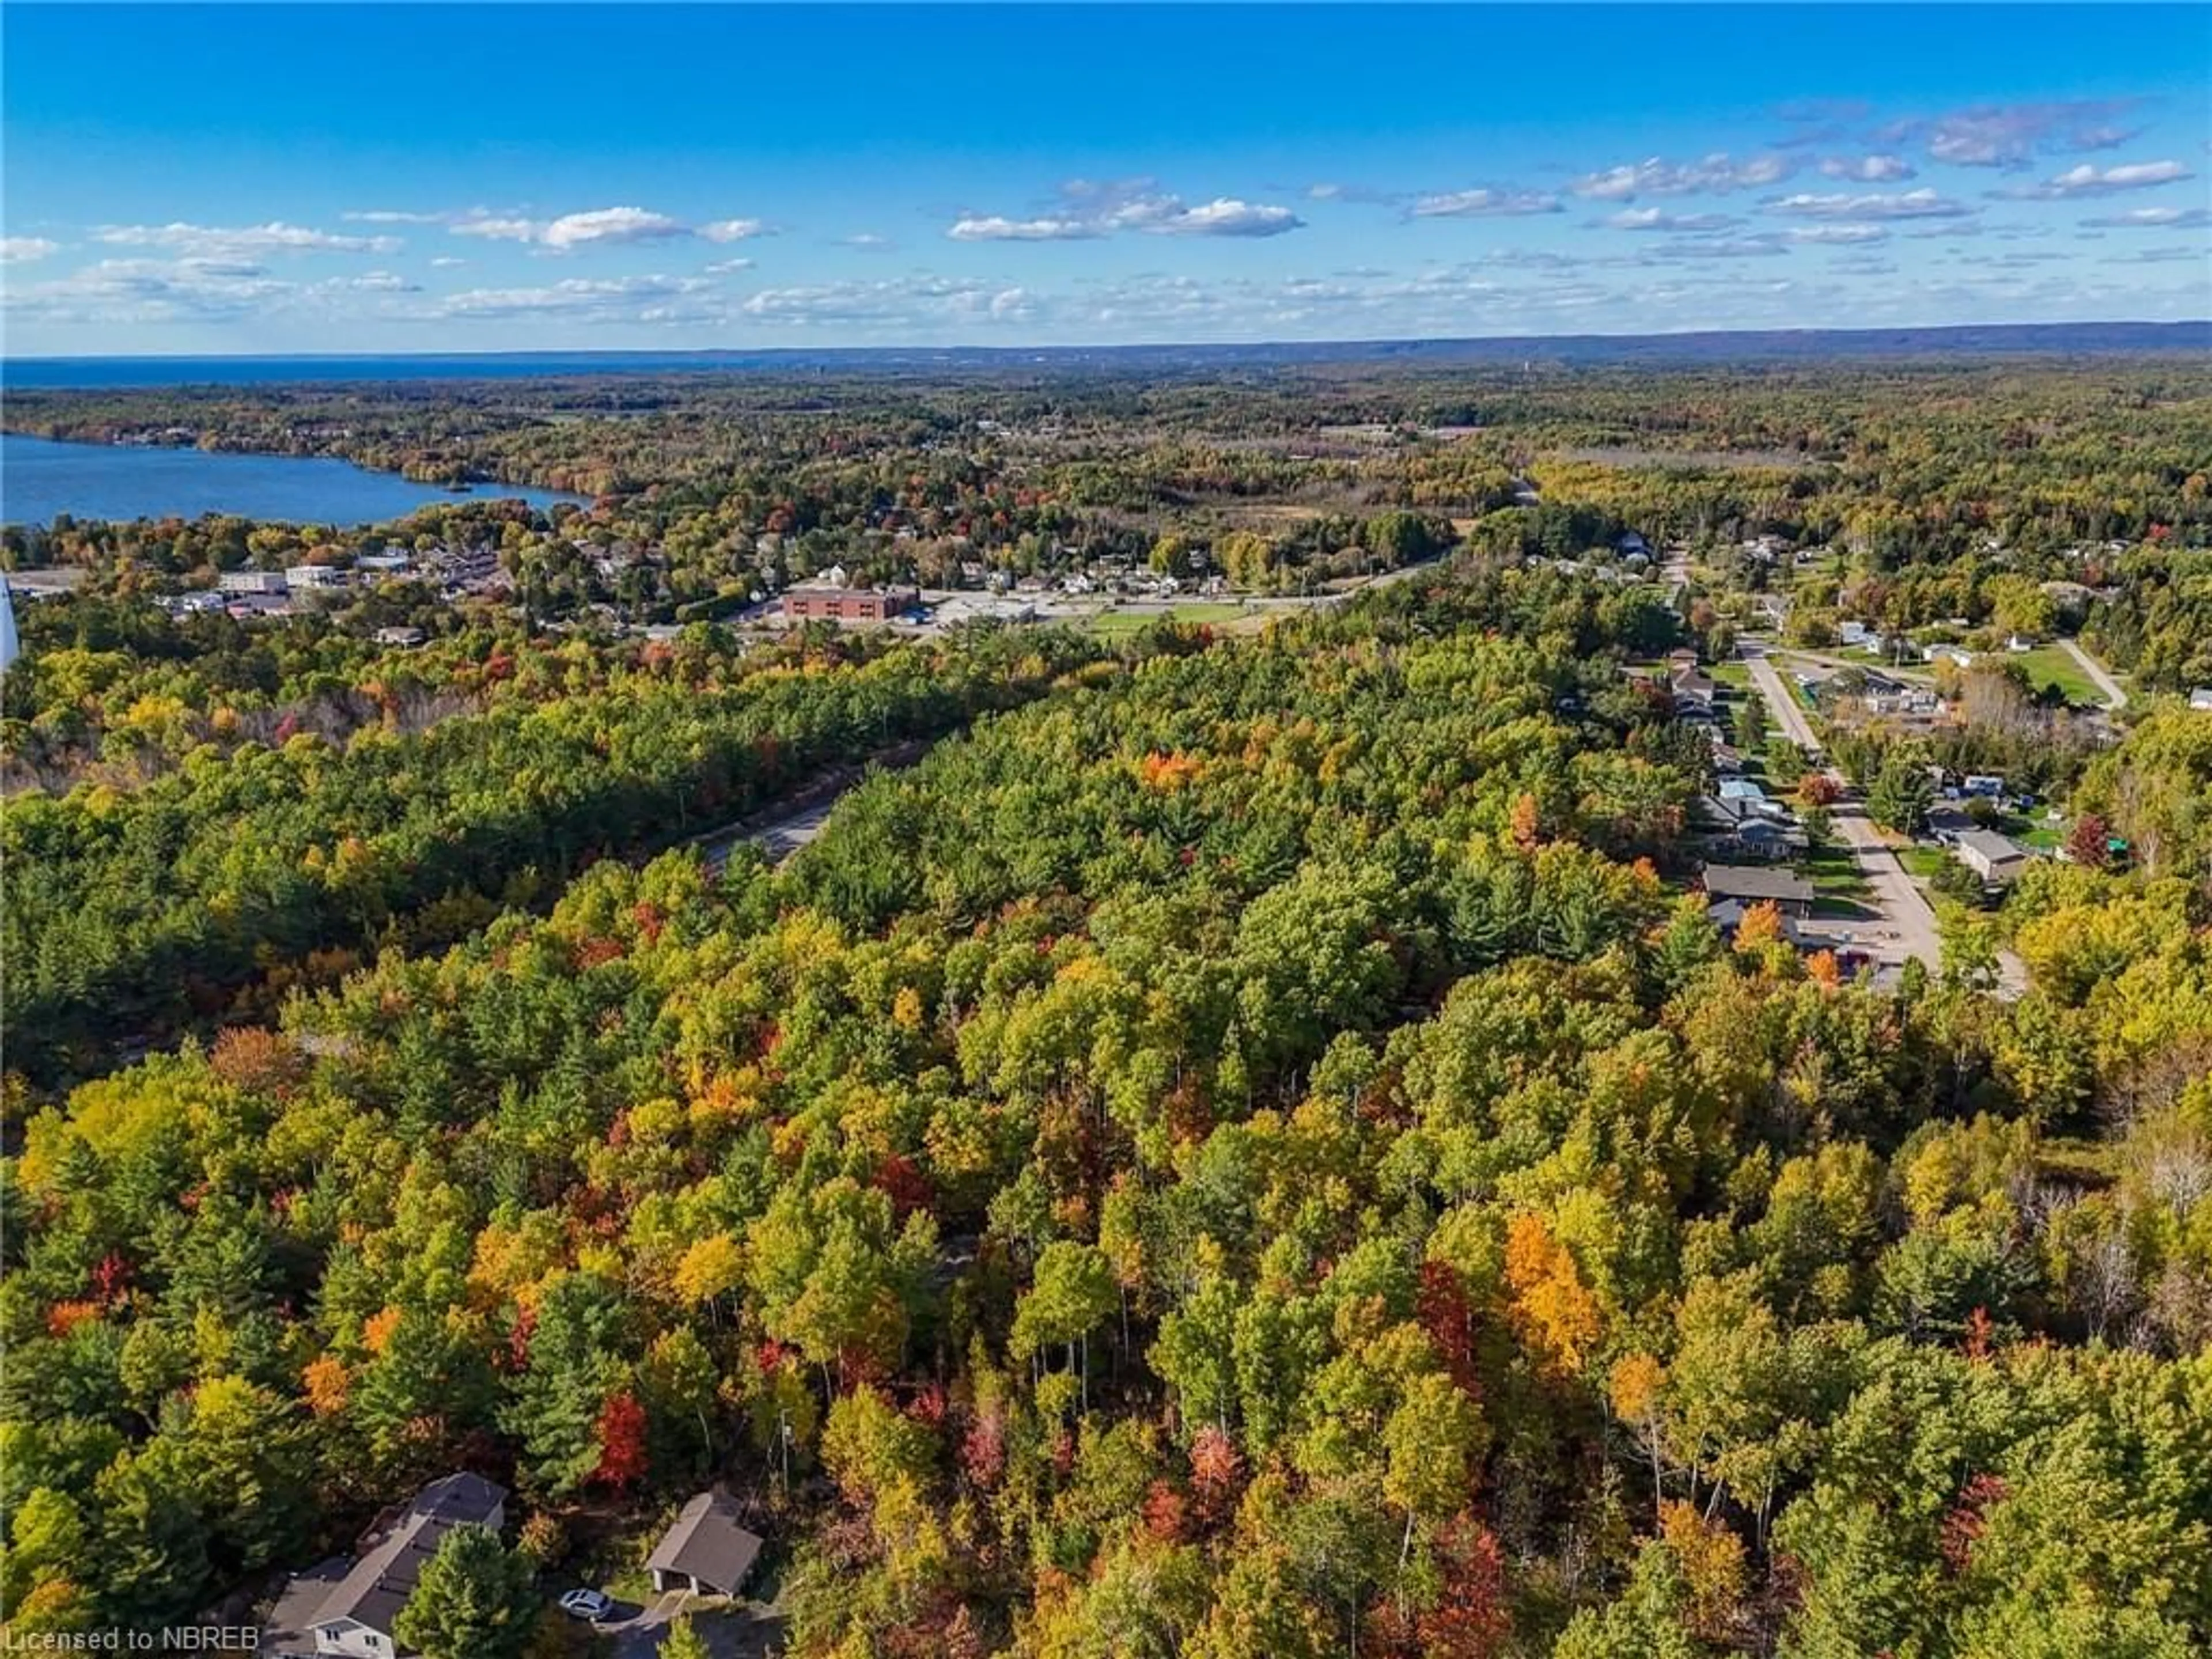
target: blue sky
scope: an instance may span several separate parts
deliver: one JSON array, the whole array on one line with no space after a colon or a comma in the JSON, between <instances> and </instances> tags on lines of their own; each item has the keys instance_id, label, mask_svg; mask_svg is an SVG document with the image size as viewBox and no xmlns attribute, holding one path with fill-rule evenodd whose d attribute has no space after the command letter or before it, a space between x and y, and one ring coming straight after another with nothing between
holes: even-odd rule
<instances>
[{"instance_id":1,"label":"blue sky","mask_svg":"<svg viewBox=\"0 0 2212 1659\"><path fill-rule=\"evenodd\" d=\"M2212 8L1758 6L847 8L32 6L10 3L2 13L5 348L9 355L461 350L1317 339L2207 316L2212 304Z\"/></svg>"}]
</instances>

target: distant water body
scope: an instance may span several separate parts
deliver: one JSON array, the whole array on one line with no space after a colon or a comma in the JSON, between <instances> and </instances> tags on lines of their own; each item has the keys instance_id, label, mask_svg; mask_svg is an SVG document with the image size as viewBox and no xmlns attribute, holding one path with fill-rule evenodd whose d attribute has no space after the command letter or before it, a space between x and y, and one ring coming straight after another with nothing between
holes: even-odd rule
<instances>
[{"instance_id":1,"label":"distant water body","mask_svg":"<svg viewBox=\"0 0 2212 1659\"><path fill-rule=\"evenodd\" d=\"M46 525L64 513L82 520L126 520L227 514L259 520L348 526L398 519L427 505L468 500L520 498L541 509L579 497L503 484L479 484L464 494L330 459L217 453L196 449L63 442L6 433L0 435L0 523Z\"/></svg>"}]
</instances>

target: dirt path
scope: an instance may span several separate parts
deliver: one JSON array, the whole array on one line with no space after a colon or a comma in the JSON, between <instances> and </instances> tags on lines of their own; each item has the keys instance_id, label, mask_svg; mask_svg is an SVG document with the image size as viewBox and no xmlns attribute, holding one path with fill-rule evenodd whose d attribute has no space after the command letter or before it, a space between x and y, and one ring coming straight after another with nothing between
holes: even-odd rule
<instances>
[{"instance_id":1,"label":"dirt path","mask_svg":"<svg viewBox=\"0 0 2212 1659\"><path fill-rule=\"evenodd\" d=\"M873 768L897 770L914 764L930 746L929 740L916 739L877 753L860 763L832 769L805 789L764 813L702 833L684 844L699 848L709 871L718 872L738 842L750 841L761 846L772 864L781 865L817 836L837 802Z\"/></svg>"}]
</instances>

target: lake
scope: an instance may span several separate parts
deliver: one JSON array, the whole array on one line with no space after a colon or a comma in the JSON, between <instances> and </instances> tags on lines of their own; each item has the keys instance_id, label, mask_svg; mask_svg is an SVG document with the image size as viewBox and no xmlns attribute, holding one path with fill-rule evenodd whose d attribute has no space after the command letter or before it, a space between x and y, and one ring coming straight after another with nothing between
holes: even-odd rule
<instances>
[{"instance_id":1,"label":"lake","mask_svg":"<svg viewBox=\"0 0 2212 1659\"><path fill-rule=\"evenodd\" d=\"M216 512L260 520L349 526L398 519L424 506L468 500L521 499L541 509L580 498L547 490L484 483L463 493L359 467L341 459L216 453L195 449L61 442L15 434L0 434L0 522L44 525L64 512L80 519L192 518Z\"/></svg>"}]
</instances>

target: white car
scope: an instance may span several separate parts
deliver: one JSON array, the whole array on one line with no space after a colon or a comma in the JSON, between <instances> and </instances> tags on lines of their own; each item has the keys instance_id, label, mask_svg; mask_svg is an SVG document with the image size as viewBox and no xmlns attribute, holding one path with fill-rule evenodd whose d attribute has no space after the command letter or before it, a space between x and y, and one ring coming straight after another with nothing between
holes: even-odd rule
<instances>
[{"instance_id":1,"label":"white car","mask_svg":"<svg viewBox=\"0 0 2212 1659\"><path fill-rule=\"evenodd\" d=\"M559 1607L572 1617L592 1622L603 1621L613 1614L616 1605L611 1597L597 1589L580 1588L568 1592L560 1598Z\"/></svg>"}]
</instances>

